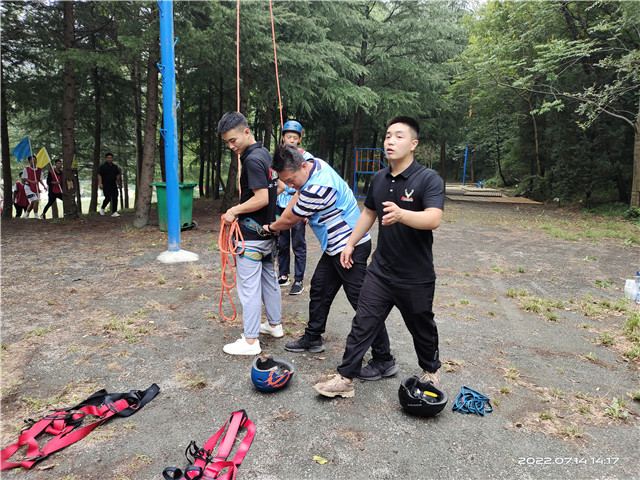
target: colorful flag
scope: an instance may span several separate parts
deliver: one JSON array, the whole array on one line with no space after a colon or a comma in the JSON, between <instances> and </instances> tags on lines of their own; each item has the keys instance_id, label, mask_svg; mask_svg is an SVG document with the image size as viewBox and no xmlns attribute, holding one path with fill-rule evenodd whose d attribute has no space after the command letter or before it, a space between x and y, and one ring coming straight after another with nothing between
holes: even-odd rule
<instances>
[{"instance_id":1,"label":"colorful flag","mask_svg":"<svg viewBox=\"0 0 640 480\"><path fill-rule=\"evenodd\" d=\"M37 158L37 162L36 166L39 168L42 168L49 164L51 161L47 151L45 147L43 147L39 152L36 157Z\"/></svg>"},{"instance_id":2,"label":"colorful flag","mask_svg":"<svg viewBox=\"0 0 640 480\"><path fill-rule=\"evenodd\" d=\"M24 158L30 157L32 154L30 140L29 136L27 136L13 149L12 153L17 157L18 163Z\"/></svg>"}]
</instances>

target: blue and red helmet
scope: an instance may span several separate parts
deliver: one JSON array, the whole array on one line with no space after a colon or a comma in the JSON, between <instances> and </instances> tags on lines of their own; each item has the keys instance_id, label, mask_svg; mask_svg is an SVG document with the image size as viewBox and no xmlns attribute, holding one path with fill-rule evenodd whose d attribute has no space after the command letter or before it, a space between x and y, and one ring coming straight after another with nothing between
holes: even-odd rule
<instances>
[{"instance_id":1,"label":"blue and red helmet","mask_svg":"<svg viewBox=\"0 0 640 480\"><path fill-rule=\"evenodd\" d=\"M258 390L265 392L273 392L285 388L292 379L295 369L293 364L287 361L267 355L268 356L256 356L253 362L251 374L251 378L254 385Z\"/></svg>"},{"instance_id":2,"label":"blue and red helmet","mask_svg":"<svg viewBox=\"0 0 640 480\"><path fill-rule=\"evenodd\" d=\"M298 133L302 138L303 133L303 129L302 125L298 122L293 120L290 120L285 123L282 129L282 133L284 136L284 133L288 131Z\"/></svg>"}]
</instances>

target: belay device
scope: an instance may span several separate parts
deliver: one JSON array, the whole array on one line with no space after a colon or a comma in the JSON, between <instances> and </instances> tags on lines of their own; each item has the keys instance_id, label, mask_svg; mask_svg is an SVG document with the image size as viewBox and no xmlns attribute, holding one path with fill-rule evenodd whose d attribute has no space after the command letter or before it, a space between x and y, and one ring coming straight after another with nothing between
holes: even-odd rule
<instances>
[{"instance_id":1,"label":"belay device","mask_svg":"<svg viewBox=\"0 0 640 480\"><path fill-rule=\"evenodd\" d=\"M36 463L46 458L53 453L79 440L87 435L94 429L114 416L127 417L135 413L155 397L159 391L159 387L154 384L145 390L131 391L127 393L116 393L110 394L105 390L98 391L82 402L72 407L58 410L36 422L30 419L25 422L31 424L20 433L18 442L2 450L0 471L18 467L29 469ZM27 445L26 457L21 462L12 462L8 461L21 447ZM37 442L37 438L43 433L54 435L41 449ZM83 419L89 415L97 417L96 421L82 427Z\"/></svg>"},{"instance_id":2,"label":"belay device","mask_svg":"<svg viewBox=\"0 0 640 480\"><path fill-rule=\"evenodd\" d=\"M233 413L228 420L215 435L214 435L199 449L193 440L184 453L190 465L183 471L176 467L168 467L163 470L163 478L167 480L210 480L214 479L225 480L232 480L236 478L237 471L249 449L255 435L255 425L249 420L244 409ZM238 450L232 460L227 460L235 443L240 427L246 427L246 435L239 445ZM214 454L214 449L219 439L221 441L218 449ZM224 469L228 470L221 475Z\"/></svg>"}]
</instances>

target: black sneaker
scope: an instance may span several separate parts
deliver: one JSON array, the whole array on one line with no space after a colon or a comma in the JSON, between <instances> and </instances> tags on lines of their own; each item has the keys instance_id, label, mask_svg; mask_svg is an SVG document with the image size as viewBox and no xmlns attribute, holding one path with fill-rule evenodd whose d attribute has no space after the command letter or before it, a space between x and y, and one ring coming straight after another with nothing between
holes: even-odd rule
<instances>
[{"instance_id":1,"label":"black sneaker","mask_svg":"<svg viewBox=\"0 0 640 480\"><path fill-rule=\"evenodd\" d=\"M292 286L290 290L289 295L298 295L302 293L304 289L302 281L295 281Z\"/></svg>"},{"instance_id":2,"label":"black sneaker","mask_svg":"<svg viewBox=\"0 0 640 480\"><path fill-rule=\"evenodd\" d=\"M317 353L321 352L325 349L323 344L322 339L310 341L304 334L303 336L296 340L289 342L285 345L285 350L298 353L303 352L307 350L312 353Z\"/></svg>"},{"instance_id":3,"label":"black sneaker","mask_svg":"<svg viewBox=\"0 0 640 480\"><path fill-rule=\"evenodd\" d=\"M371 381L380 379L383 377L389 377L395 375L399 371L394 359L389 361L383 362L373 357L366 366L362 367L360 372L357 376L358 379Z\"/></svg>"},{"instance_id":4,"label":"black sneaker","mask_svg":"<svg viewBox=\"0 0 640 480\"><path fill-rule=\"evenodd\" d=\"M285 275L278 277L278 283L280 287L288 286L290 283L289 277Z\"/></svg>"}]
</instances>

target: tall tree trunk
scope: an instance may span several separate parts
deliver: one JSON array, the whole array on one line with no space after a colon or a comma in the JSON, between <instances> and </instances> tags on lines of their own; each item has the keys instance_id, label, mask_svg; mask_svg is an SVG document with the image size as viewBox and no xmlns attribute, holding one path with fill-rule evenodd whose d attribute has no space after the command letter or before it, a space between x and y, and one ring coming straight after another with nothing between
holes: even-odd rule
<instances>
[{"instance_id":1,"label":"tall tree trunk","mask_svg":"<svg viewBox=\"0 0 640 480\"><path fill-rule=\"evenodd\" d=\"M207 199L211 196L211 163L212 149L213 125L213 108L212 89L212 85L209 85L207 99L207 123L208 127L206 131L206 157L203 159L205 168L205 195Z\"/></svg>"},{"instance_id":2,"label":"tall tree trunk","mask_svg":"<svg viewBox=\"0 0 640 480\"><path fill-rule=\"evenodd\" d=\"M63 85L62 128L63 174L63 206L65 219L76 219L79 215L75 199L76 187L74 180L73 164L75 151L74 142L75 75L74 66L70 59L64 62ZM63 16L63 33L65 50L73 49L75 42L74 9L74 2L62 2Z\"/></svg>"},{"instance_id":3,"label":"tall tree trunk","mask_svg":"<svg viewBox=\"0 0 640 480\"><path fill-rule=\"evenodd\" d=\"M142 163L143 153L142 119L142 99L140 66L138 62L134 60L131 70L131 76L134 89L133 95L134 101L135 128L136 144L136 192L139 187L139 182ZM136 194L135 204L137 204L138 198Z\"/></svg>"},{"instance_id":4,"label":"tall tree trunk","mask_svg":"<svg viewBox=\"0 0 640 480\"><path fill-rule=\"evenodd\" d=\"M206 133L205 124L204 111L203 107L204 99L201 98L198 103L199 121L199 144L198 148L199 164L199 179L198 183L199 191L199 196L203 199L205 192L204 174L205 166L205 157L206 159L205 150L206 146L205 137L205 131Z\"/></svg>"},{"instance_id":5,"label":"tall tree trunk","mask_svg":"<svg viewBox=\"0 0 640 480\"><path fill-rule=\"evenodd\" d=\"M157 139L158 143L159 161L161 173L161 178L162 182L166 182L166 171L165 148L165 142L164 135L159 135ZM163 115L160 119L161 126L161 130L166 134L164 127L164 118ZM145 135L147 133L145 129Z\"/></svg>"},{"instance_id":6,"label":"tall tree trunk","mask_svg":"<svg viewBox=\"0 0 640 480\"><path fill-rule=\"evenodd\" d=\"M184 108L179 108L178 116L179 115L178 133L179 137L178 140L179 172L179 181L184 183L184 166L183 162L184 158ZM178 57L176 60L177 72L177 76L176 80L178 88L178 101L180 106L182 104L183 96L183 71Z\"/></svg>"},{"instance_id":7,"label":"tall tree trunk","mask_svg":"<svg viewBox=\"0 0 640 480\"><path fill-rule=\"evenodd\" d=\"M238 201L239 194L238 187L238 180L240 172L238 170L238 164L240 163L239 156L231 152L231 159L228 172L226 186L220 209L221 212L225 212L228 208ZM249 92L247 84L241 86L240 111L242 113L246 116L246 112L248 103L248 98Z\"/></svg>"},{"instance_id":8,"label":"tall tree trunk","mask_svg":"<svg viewBox=\"0 0 640 480\"><path fill-rule=\"evenodd\" d=\"M352 146L354 150L358 146L360 122L362 113L362 109L359 105L356 110L353 127L353 137ZM344 176L343 177L352 188L354 179L353 180L354 167L353 162L345 158L346 163L343 167Z\"/></svg>"},{"instance_id":9,"label":"tall tree trunk","mask_svg":"<svg viewBox=\"0 0 640 480\"><path fill-rule=\"evenodd\" d=\"M219 135L216 139L216 145L215 162L216 171L214 187L214 199L218 200L220 197L220 187L222 183L221 174L222 152L222 141ZM220 75L219 80L218 113L218 117L222 117L223 105L223 88L224 84L223 77Z\"/></svg>"},{"instance_id":10,"label":"tall tree trunk","mask_svg":"<svg viewBox=\"0 0 640 480\"><path fill-rule=\"evenodd\" d=\"M2 66L0 61L0 102L2 106L0 113L0 125L2 145L2 175L4 182L4 186L3 193L5 201L5 206L2 213L2 217L7 219L12 217L13 207L12 198L13 184L10 160L10 153L8 129L7 106L5 85Z\"/></svg>"},{"instance_id":11,"label":"tall tree trunk","mask_svg":"<svg viewBox=\"0 0 640 480\"><path fill-rule=\"evenodd\" d=\"M633 168L631 197L630 206L633 207L640 207L640 103L639 101L638 114L635 121L634 130L635 130L634 141Z\"/></svg>"},{"instance_id":12,"label":"tall tree trunk","mask_svg":"<svg viewBox=\"0 0 640 480\"><path fill-rule=\"evenodd\" d=\"M500 148L501 142L499 123L496 119L496 139L497 161L497 166L499 174L502 180L504 186L508 186L502 170L501 165L501 152Z\"/></svg>"},{"instance_id":13,"label":"tall tree trunk","mask_svg":"<svg viewBox=\"0 0 640 480\"><path fill-rule=\"evenodd\" d=\"M139 185L136 195L138 199L136 206L133 226L140 228L149 224L149 219L152 196L152 184L154 176L156 136L158 121L158 70L156 65L159 60L159 38L155 35L149 46L149 55L147 67L147 75L146 120L144 137L143 154ZM157 6L152 9L157 19Z\"/></svg>"},{"instance_id":14,"label":"tall tree trunk","mask_svg":"<svg viewBox=\"0 0 640 480\"><path fill-rule=\"evenodd\" d=\"M440 144L440 175L445 182L446 182L446 142L444 138L442 138Z\"/></svg>"},{"instance_id":15,"label":"tall tree trunk","mask_svg":"<svg viewBox=\"0 0 640 480\"><path fill-rule=\"evenodd\" d=\"M270 150L270 144L272 132L273 122L273 95L270 93L268 96L267 105L265 115L265 134L263 142L263 146L268 150Z\"/></svg>"},{"instance_id":16,"label":"tall tree trunk","mask_svg":"<svg viewBox=\"0 0 640 480\"><path fill-rule=\"evenodd\" d=\"M94 91L94 143L91 184L91 196L89 208L89 212L96 212L97 208L99 184L98 179L98 173L100 165L101 149L101 92L100 85L99 68L95 65L92 76ZM92 42L95 44L95 38Z\"/></svg>"}]
</instances>

